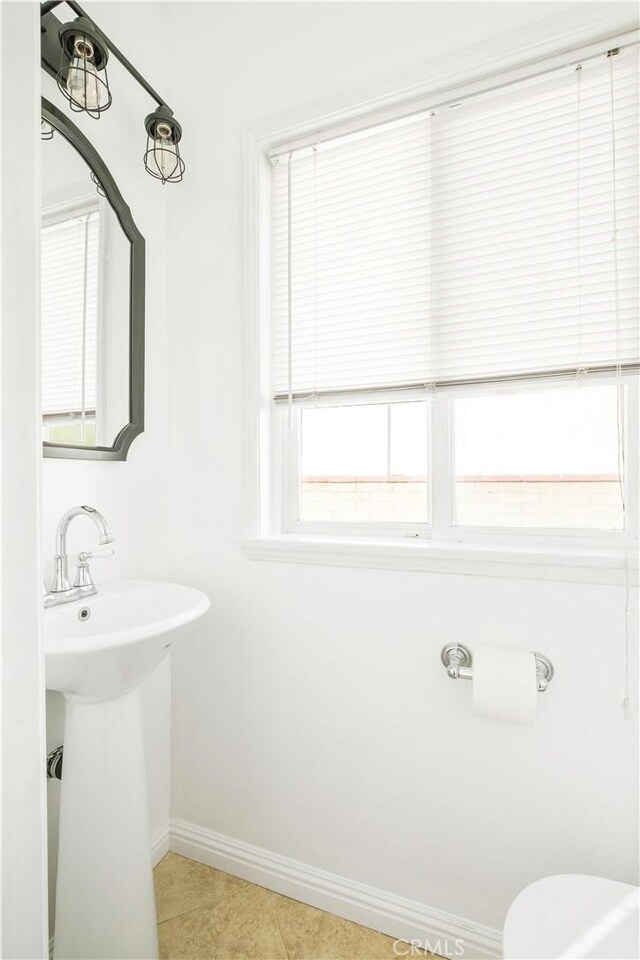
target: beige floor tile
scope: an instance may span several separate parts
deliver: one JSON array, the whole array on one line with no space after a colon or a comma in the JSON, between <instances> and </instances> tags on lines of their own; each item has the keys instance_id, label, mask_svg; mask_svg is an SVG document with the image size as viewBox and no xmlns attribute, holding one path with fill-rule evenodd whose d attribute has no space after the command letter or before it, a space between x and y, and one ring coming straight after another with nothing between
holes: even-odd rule
<instances>
[{"instance_id":1,"label":"beige floor tile","mask_svg":"<svg viewBox=\"0 0 640 960\"><path fill-rule=\"evenodd\" d=\"M392 938L177 855L169 853L154 870L161 960L397 960L404 955L413 958L433 956L407 946L408 953Z\"/></svg>"},{"instance_id":2,"label":"beige floor tile","mask_svg":"<svg viewBox=\"0 0 640 960\"><path fill-rule=\"evenodd\" d=\"M154 873L156 908L158 922L164 921L202 906L215 903L232 894L252 886L244 881L223 872L169 852L156 867Z\"/></svg>"},{"instance_id":3,"label":"beige floor tile","mask_svg":"<svg viewBox=\"0 0 640 960\"><path fill-rule=\"evenodd\" d=\"M355 924L326 912L286 898L279 897L276 906L276 913L281 934L290 960L353 960L358 940L363 929Z\"/></svg>"},{"instance_id":4,"label":"beige floor tile","mask_svg":"<svg viewBox=\"0 0 640 960\"><path fill-rule=\"evenodd\" d=\"M231 895L216 903L188 912L159 924L158 929L161 960L288 960L284 944L277 924L275 904L278 899L277 895L252 885L247 885L247 889Z\"/></svg>"},{"instance_id":5,"label":"beige floor tile","mask_svg":"<svg viewBox=\"0 0 640 960\"><path fill-rule=\"evenodd\" d=\"M406 943L360 926L361 933L356 943L356 948L352 960L419 960L419 958L430 958L434 956Z\"/></svg>"},{"instance_id":6,"label":"beige floor tile","mask_svg":"<svg viewBox=\"0 0 640 960\"><path fill-rule=\"evenodd\" d=\"M402 943L396 951L393 945L399 942L383 934L323 911L284 897L278 897L275 908L279 926L290 960L398 960L402 956L413 958L432 956Z\"/></svg>"},{"instance_id":7,"label":"beige floor tile","mask_svg":"<svg viewBox=\"0 0 640 960\"><path fill-rule=\"evenodd\" d=\"M402 947L399 948L398 953L394 951L395 940L384 935L371 930L362 928L355 945L353 956L353 960L399 960L399 956L402 951Z\"/></svg>"}]
</instances>

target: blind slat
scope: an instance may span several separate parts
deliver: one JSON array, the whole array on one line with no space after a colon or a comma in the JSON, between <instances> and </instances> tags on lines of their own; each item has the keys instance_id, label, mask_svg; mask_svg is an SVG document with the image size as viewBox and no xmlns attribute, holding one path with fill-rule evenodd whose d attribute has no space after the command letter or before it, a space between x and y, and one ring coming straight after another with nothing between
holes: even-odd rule
<instances>
[{"instance_id":1,"label":"blind slat","mask_svg":"<svg viewBox=\"0 0 640 960\"><path fill-rule=\"evenodd\" d=\"M537 375L566 369L638 364L638 66L637 47L628 47L612 58L604 56L586 61L579 72L571 67L533 78L403 122L380 123L325 150L306 151L274 166L272 198L273 280L273 385L275 394L319 395L328 391L389 389L411 383L456 382ZM613 241L614 149L617 228L615 251Z\"/></svg>"},{"instance_id":2,"label":"blind slat","mask_svg":"<svg viewBox=\"0 0 640 960\"><path fill-rule=\"evenodd\" d=\"M42 408L44 415L95 409L97 380L96 364L97 342L99 228L99 213L93 210L88 217L74 214L41 228ZM86 312L85 307L85 264L86 268ZM86 265L85 260L85 229L86 233Z\"/></svg>"}]
</instances>

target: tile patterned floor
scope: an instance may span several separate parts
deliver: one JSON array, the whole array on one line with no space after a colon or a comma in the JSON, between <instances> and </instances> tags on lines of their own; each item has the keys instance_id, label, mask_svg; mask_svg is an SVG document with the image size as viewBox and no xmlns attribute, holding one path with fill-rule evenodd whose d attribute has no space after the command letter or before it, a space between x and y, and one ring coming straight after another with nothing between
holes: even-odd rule
<instances>
[{"instance_id":1,"label":"tile patterned floor","mask_svg":"<svg viewBox=\"0 0 640 960\"><path fill-rule=\"evenodd\" d=\"M154 870L161 960L399 960L392 938L285 897L173 853L168 853Z\"/></svg>"}]
</instances>

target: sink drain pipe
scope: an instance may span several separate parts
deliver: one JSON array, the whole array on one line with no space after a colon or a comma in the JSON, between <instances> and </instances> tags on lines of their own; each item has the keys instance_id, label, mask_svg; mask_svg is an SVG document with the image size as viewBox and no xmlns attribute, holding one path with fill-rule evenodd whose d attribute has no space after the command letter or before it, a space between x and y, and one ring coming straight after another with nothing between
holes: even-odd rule
<instances>
[{"instance_id":1,"label":"sink drain pipe","mask_svg":"<svg viewBox=\"0 0 640 960\"><path fill-rule=\"evenodd\" d=\"M62 778L63 752L63 747L61 744L48 754L46 764L47 778L61 780Z\"/></svg>"}]
</instances>

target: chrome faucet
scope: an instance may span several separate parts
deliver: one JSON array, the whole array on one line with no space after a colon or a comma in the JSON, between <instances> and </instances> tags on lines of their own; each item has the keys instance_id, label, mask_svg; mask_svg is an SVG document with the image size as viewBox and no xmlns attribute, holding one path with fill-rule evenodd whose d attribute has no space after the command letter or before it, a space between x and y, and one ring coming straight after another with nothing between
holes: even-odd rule
<instances>
[{"instance_id":1,"label":"chrome faucet","mask_svg":"<svg viewBox=\"0 0 640 960\"><path fill-rule=\"evenodd\" d=\"M44 601L46 607L70 602L98 593L89 569L89 561L94 557L96 558L113 555L114 550L101 554L82 551L78 556L78 563L74 584L71 585L68 575L68 561L66 539L70 523L76 516L84 516L92 520L98 531L100 545L108 545L114 543L114 538L104 517L99 511L90 506L83 505L71 508L61 518L56 531L56 551L54 557L54 578L50 589L45 588Z\"/></svg>"}]
</instances>

